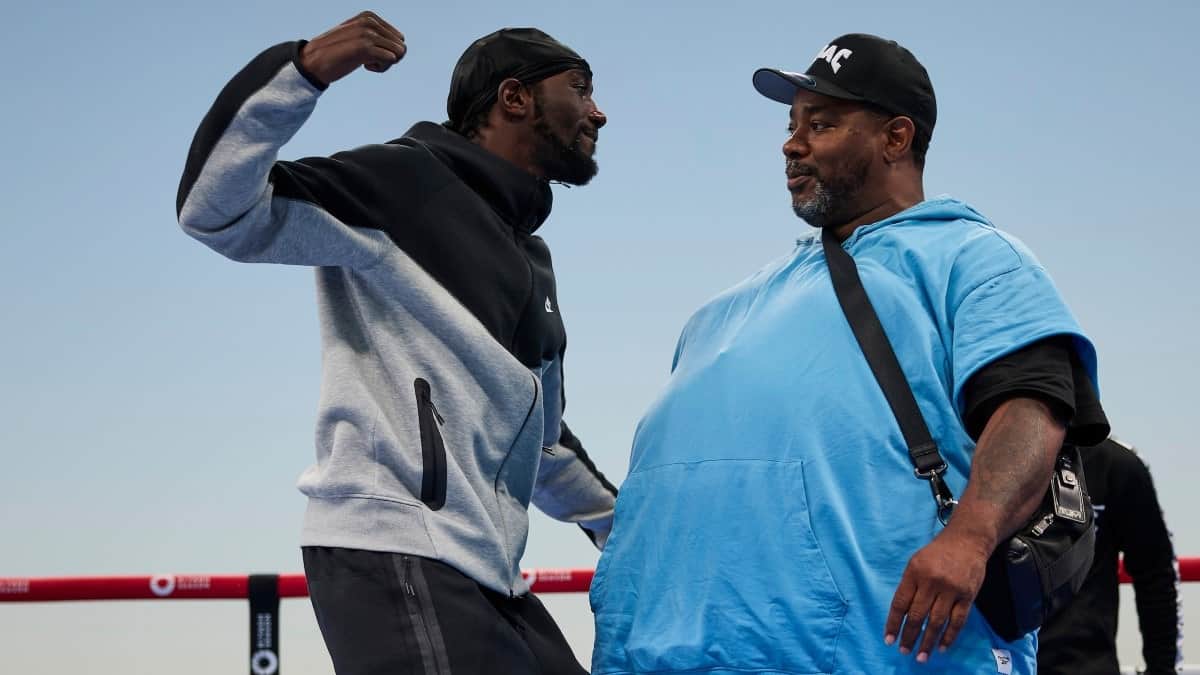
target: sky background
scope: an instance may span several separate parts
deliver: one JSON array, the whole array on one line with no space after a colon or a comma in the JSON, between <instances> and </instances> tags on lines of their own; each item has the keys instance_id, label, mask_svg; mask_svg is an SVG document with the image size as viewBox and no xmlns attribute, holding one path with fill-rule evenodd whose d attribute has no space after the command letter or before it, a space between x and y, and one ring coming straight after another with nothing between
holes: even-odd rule
<instances>
[{"instance_id":1,"label":"sky background","mask_svg":"<svg viewBox=\"0 0 1200 675\"><path fill-rule=\"evenodd\" d=\"M567 420L614 483L625 477L632 429L666 378L678 331L699 304L787 251L806 225L791 215L781 156L788 110L755 94L749 76L760 65L803 70L822 45L846 32L871 32L896 39L913 50L931 73L940 113L924 177L928 197L947 193L967 201L1036 251L1100 350L1102 396L1117 433L1141 448L1152 469L1181 554L1200 555L1200 456L1195 447L1198 318L1196 164L1200 151L1200 98L1196 91L1200 2L1050 3L606 2L440 2L370 6L407 35L408 57L384 75L361 71L332 86L281 157L292 159L395 138L420 119L442 120L450 70L470 41L501 26L537 25L582 53L595 70L595 98L610 120L599 142L600 175L586 189L556 189L555 211L541 232L554 252L562 310L569 330ZM105 3L21 3L5 8L0 26L0 227L0 576L300 571L298 533L304 503L293 482L311 460L320 357L312 274L309 269L233 264L181 234L173 213L177 182L194 130L219 90L254 54L279 41L314 37L366 7L335 1L161 3L118 0ZM8 673L245 673L246 609L242 602L0 604L0 671ZM525 567L593 566L598 556L578 530L534 514ZM286 601L283 616L283 669L292 675L332 672L306 601ZM586 664L593 634L585 596L545 598ZM1141 662L1128 590L1120 642L1124 664ZM1189 626L1200 626L1200 588L1184 592ZM1195 627L1185 646L1189 662L1200 662Z\"/></svg>"}]
</instances>

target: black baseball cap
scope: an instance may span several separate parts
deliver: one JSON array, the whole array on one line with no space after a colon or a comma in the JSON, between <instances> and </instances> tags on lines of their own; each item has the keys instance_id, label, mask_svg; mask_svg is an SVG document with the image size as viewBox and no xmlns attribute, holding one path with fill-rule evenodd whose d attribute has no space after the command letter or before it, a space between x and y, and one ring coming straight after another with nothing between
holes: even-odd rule
<instances>
[{"instance_id":1,"label":"black baseball cap","mask_svg":"<svg viewBox=\"0 0 1200 675\"><path fill-rule=\"evenodd\" d=\"M488 109L496 100L498 85L511 77L529 85L567 70L580 69L591 75L590 66L580 55L537 28L504 28L478 39L465 50L454 68L447 103L448 127L461 131L462 125L480 111Z\"/></svg>"},{"instance_id":2,"label":"black baseball cap","mask_svg":"<svg viewBox=\"0 0 1200 675\"><path fill-rule=\"evenodd\" d=\"M926 70L911 52L894 41L868 34L848 34L837 38L821 49L804 74L768 68L760 68L753 74L753 84L757 91L767 98L790 105L798 89L805 89L836 98L872 104L894 114L910 117L915 125L932 133L936 120L936 101L931 81Z\"/></svg>"}]
</instances>

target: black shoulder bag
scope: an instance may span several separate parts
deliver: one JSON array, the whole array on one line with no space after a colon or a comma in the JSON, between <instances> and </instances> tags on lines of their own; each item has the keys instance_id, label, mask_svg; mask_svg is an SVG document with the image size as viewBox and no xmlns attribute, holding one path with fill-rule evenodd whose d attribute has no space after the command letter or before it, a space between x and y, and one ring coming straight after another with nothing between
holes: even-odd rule
<instances>
[{"instance_id":1,"label":"black shoulder bag","mask_svg":"<svg viewBox=\"0 0 1200 675\"><path fill-rule=\"evenodd\" d=\"M1095 539L1094 512L1086 488L1079 451L1074 445L1064 445L1059 454L1046 496L1030 521L989 556L984 583L974 602L995 632L1009 642L1039 628L1052 614L1068 604L1078 592L1091 568ZM947 467L929 431L893 349L863 287L854 260L827 229L822 232L822 242L837 298L869 365L892 410L906 442L916 478L929 481L940 522L947 523L957 502L942 477Z\"/></svg>"}]
</instances>

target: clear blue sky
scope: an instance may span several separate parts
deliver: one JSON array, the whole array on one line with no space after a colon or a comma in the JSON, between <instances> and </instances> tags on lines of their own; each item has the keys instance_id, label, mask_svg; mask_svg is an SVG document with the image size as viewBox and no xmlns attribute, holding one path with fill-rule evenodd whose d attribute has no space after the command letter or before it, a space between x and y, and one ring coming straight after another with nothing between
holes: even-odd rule
<instances>
[{"instance_id":1,"label":"clear blue sky","mask_svg":"<svg viewBox=\"0 0 1200 675\"><path fill-rule=\"evenodd\" d=\"M600 174L590 187L557 191L554 213L542 233L552 247L569 335L567 418L603 470L618 483L624 475L634 425L666 376L678 331L698 304L783 253L806 226L791 215L781 156L787 109L756 95L749 76L760 65L803 69L822 45L843 32L871 32L898 39L926 64L937 90L940 112L926 173L927 195L949 193L970 203L1035 249L1100 349L1103 399L1119 434L1141 447L1153 470L1182 554L1200 555L1199 453L1195 449L1198 307L1194 254L1200 244L1193 184L1200 150L1197 28L1200 3L1085 3L555 3L512 1L375 5L409 40L408 58L383 76L361 71L331 87L283 157L319 154L396 137L418 119L442 120L451 66L468 42L503 25L537 25L574 47L593 64L597 100L610 118L599 145ZM22 3L7 10L0 26L3 245L0 251L0 576L181 572L299 571L297 540L303 501L293 482L311 459L319 357L312 273L307 269L241 265L223 259L180 233L173 214L177 181L193 131L220 88L247 60L272 43L316 35L365 7L330 1L163 3L116 1L108 3ZM245 608L239 603L107 603L0 607L0 671L18 673L154 673L176 655L176 673L244 672ZM597 556L577 530L536 516L525 566L592 566ZM284 669L293 674L330 672L307 605L293 600L284 612ZM591 625L585 599L574 597L549 602L581 655L590 653ZM1123 661L1138 663L1133 615L1124 613ZM1200 625L1200 594L1191 589L1190 625ZM1189 661L1200 661L1200 640L1189 639Z\"/></svg>"}]
</instances>

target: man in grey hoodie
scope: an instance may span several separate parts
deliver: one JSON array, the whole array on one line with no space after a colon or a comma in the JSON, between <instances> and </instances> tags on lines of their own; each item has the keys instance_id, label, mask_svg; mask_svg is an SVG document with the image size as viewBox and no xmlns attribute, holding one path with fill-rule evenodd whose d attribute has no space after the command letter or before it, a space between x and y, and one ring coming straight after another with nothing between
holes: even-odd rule
<instances>
[{"instance_id":1,"label":"man in grey hoodie","mask_svg":"<svg viewBox=\"0 0 1200 675\"><path fill-rule=\"evenodd\" d=\"M519 573L531 502L553 517L578 524L600 549L609 534L616 490L597 470L565 423L562 366L566 340L548 247L535 233L551 212L550 181L583 185L596 173L595 147L606 118L592 99L592 69L578 54L535 28L502 29L471 44L454 68L446 123L419 122L399 139L322 157L277 162L277 153L307 119L328 86L361 67L383 73L407 52L403 34L374 13L364 12L314 39L277 44L251 61L222 91L195 135L180 186L176 209L186 233L233 260L315 266L323 352L316 463L301 476L299 488L309 499L301 542L315 613L338 673L582 673L561 633Z\"/></svg>"}]
</instances>

